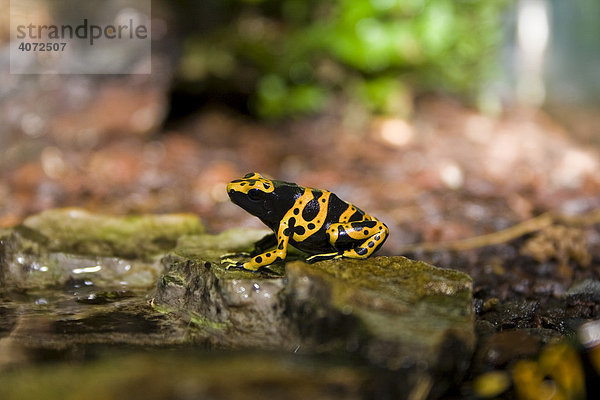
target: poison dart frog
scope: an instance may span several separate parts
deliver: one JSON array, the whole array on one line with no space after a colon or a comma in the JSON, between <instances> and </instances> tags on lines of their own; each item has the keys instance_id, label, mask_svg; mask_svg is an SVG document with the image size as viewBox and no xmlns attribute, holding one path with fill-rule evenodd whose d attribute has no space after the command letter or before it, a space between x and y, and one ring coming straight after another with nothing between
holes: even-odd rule
<instances>
[{"instance_id":1,"label":"poison dart frog","mask_svg":"<svg viewBox=\"0 0 600 400\"><path fill-rule=\"evenodd\" d=\"M303 187L293 183L267 179L257 173L249 173L242 178L231 182L227 186L227 192L232 202L258 218L274 232L256 243L256 250L260 253L247 262L233 265L248 270L255 271L260 268L285 259L289 245L312 255L306 259L309 263L330 259L347 258L362 259L368 257L381 247L389 235L389 231L386 225L357 207L338 198L335 194L325 190Z\"/></svg>"}]
</instances>

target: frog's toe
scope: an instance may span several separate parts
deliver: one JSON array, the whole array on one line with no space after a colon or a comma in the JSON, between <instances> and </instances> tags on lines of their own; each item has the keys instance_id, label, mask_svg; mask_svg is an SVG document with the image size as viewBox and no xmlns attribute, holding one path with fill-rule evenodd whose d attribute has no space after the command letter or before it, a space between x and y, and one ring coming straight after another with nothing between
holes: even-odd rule
<instances>
[{"instance_id":1,"label":"frog's toe","mask_svg":"<svg viewBox=\"0 0 600 400\"><path fill-rule=\"evenodd\" d=\"M242 268L244 264L240 261L230 258L226 258L222 257L220 260L221 265L225 267L226 271L227 270L234 268Z\"/></svg>"},{"instance_id":2,"label":"frog's toe","mask_svg":"<svg viewBox=\"0 0 600 400\"><path fill-rule=\"evenodd\" d=\"M225 268L228 270L231 269L243 269L243 263L239 262L234 263L228 264L227 264Z\"/></svg>"},{"instance_id":3,"label":"frog's toe","mask_svg":"<svg viewBox=\"0 0 600 400\"><path fill-rule=\"evenodd\" d=\"M341 258L343 256L338 252L334 252L332 253L316 254L309 257L306 260L307 263L310 264L321 261L335 259Z\"/></svg>"}]
</instances>

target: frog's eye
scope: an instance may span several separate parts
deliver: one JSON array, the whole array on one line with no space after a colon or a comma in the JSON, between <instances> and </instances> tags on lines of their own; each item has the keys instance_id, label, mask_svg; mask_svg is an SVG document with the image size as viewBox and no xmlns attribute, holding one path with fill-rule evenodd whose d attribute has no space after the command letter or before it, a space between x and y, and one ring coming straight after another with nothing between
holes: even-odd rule
<instances>
[{"instance_id":1,"label":"frog's eye","mask_svg":"<svg viewBox=\"0 0 600 400\"><path fill-rule=\"evenodd\" d=\"M253 201L259 201L261 198L261 194L260 190L256 189L251 189L248 193L248 198Z\"/></svg>"}]
</instances>

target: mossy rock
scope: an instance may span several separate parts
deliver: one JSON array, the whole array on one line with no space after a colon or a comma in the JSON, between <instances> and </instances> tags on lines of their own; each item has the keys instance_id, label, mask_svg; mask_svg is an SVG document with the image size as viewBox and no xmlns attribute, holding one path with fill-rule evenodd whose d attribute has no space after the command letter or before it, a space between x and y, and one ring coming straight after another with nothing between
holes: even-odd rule
<instances>
[{"instance_id":1,"label":"mossy rock","mask_svg":"<svg viewBox=\"0 0 600 400\"><path fill-rule=\"evenodd\" d=\"M249 229L233 229L216 235L207 234L182 237L176 249L162 260L164 272L158 280L156 294L152 303L155 310L177 316L189 327L188 334L191 340L220 348L234 348L245 347L279 349L284 348L293 348L284 332L286 324L282 323L283 303L281 293L285 285L284 268L283 264L263 269L258 272L252 272L237 268L227 268L229 259L242 259L245 253L252 250L254 243L270 231Z\"/></svg>"},{"instance_id":2,"label":"mossy rock","mask_svg":"<svg viewBox=\"0 0 600 400\"><path fill-rule=\"evenodd\" d=\"M281 273L276 267L253 272L225 268L218 254L247 249L252 240L261 239L257 231L235 239L236 231L230 231L219 236L217 252L208 237L183 238L172 254L162 260L166 270L159 280L154 304L157 309L178 317L187 325L193 341L218 348L257 348L313 354L347 355L362 358L367 365L400 374L396 379L404 385L407 394L423 389L435 396L443 392L468 366L475 342L470 277L458 271L438 268L428 264L401 257L375 257L364 260L341 259L321 262L310 265L300 260L286 262ZM237 243L230 247L226 243Z\"/></svg>"},{"instance_id":3,"label":"mossy rock","mask_svg":"<svg viewBox=\"0 0 600 400\"><path fill-rule=\"evenodd\" d=\"M411 260L404 257L374 257L366 260L336 260L320 262L310 265L300 262L289 263L286 267L287 284L285 289L286 309L294 332L303 339L303 347L330 352L352 351L361 355L369 364L395 371L402 371L408 386L429 382L432 386L428 388L433 396L439 395L467 370L475 345L474 316L472 307L471 278L460 271L438 268L423 262Z\"/></svg>"},{"instance_id":4,"label":"mossy rock","mask_svg":"<svg viewBox=\"0 0 600 400\"><path fill-rule=\"evenodd\" d=\"M95 214L79 209L54 209L29 217L19 226L0 232L0 284L20 288L32 288L63 284L70 279L86 279L102 285L116 285L123 284L135 287L147 287L153 285L161 271L160 258L175 246L180 236L202 233L205 229L197 217L189 214L145 215L118 217Z\"/></svg>"},{"instance_id":5,"label":"mossy rock","mask_svg":"<svg viewBox=\"0 0 600 400\"><path fill-rule=\"evenodd\" d=\"M111 216L91 213L81 209L70 208L50 210L27 218L23 223L21 229L26 229L35 232L38 236L36 241L44 243L49 252L115 257L127 259L150 260L156 255L163 253L175 247L178 239L184 235L204 233L205 228L196 216L189 214L174 214L156 215L152 214L123 216Z\"/></svg>"},{"instance_id":6,"label":"mossy rock","mask_svg":"<svg viewBox=\"0 0 600 400\"><path fill-rule=\"evenodd\" d=\"M284 262L253 272L228 267L232 260L245 261L255 242L270 231L235 229L216 235L206 234L195 216L104 217L77 210L55 210L30 218L18 227L0 231L0 278L5 287L22 288L33 295L37 288L64 287L80 282L93 281L92 297L82 297L75 308L69 301L69 317L44 316L43 324L54 328L18 339L39 348L78 343L114 343L166 345L180 344L197 345L214 350L269 350L278 355L300 354L304 357L349 359L381 377L382 386L397 392L394 398L437 397L465 371L473 351L474 335L470 277L463 273L400 257L374 257L364 260L338 259L306 265L304 255L292 251ZM38 305L28 302L30 310L60 310L60 298L57 304ZM133 293L112 290L111 286L139 288ZM10 319L17 316L13 307L3 313ZM148 326L141 331L133 329L140 321ZM274 379L277 386L288 378ZM251 363L240 369L253 370ZM9 329L17 321L12 321L4 329Z\"/></svg>"}]
</instances>

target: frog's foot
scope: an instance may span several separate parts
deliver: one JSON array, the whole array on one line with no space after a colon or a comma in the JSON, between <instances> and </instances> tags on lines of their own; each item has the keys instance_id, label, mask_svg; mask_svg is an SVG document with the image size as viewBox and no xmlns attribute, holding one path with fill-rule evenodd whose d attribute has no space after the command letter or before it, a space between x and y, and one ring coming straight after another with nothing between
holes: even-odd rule
<instances>
[{"instance_id":1,"label":"frog's foot","mask_svg":"<svg viewBox=\"0 0 600 400\"><path fill-rule=\"evenodd\" d=\"M316 254L309 257L306 260L307 263L310 264L321 261L334 259L338 259L343 257L342 253L338 252L331 252L333 253Z\"/></svg>"},{"instance_id":2,"label":"frog's foot","mask_svg":"<svg viewBox=\"0 0 600 400\"><path fill-rule=\"evenodd\" d=\"M224 266L226 270L228 270L234 268L242 268L243 264L242 262L231 259L221 259L220 261L222 266Z\"/></svg>"},{"instance_id":3,"label":"frog's foot","mask_svg":"<svg viewBox=\"0 0 600 400\"><path fill-rule=\"evenodd\" d=\"M226 270L233 269L241 269L246 271L255 272L267 265L259 265L254 261L253 261L255 257L249 261L244 262L239 259L247 259L249 255L248 253L234 253L229 255L225 255L220 258L220 262L222 266L224 266Z\"/></svg>"},{"instance_id":4,"label":"frog's foot","mask_svg":"<svg viewBox=\"0 0 600 400\"><path fill-rule=\"evenodd\" d=\"M246 270L254 272L259 270L261 268L266 267L273 263L273 262L280 261L284 258L280 256L278 251L273 251L265 253L253 257L250 261L243 263L242 268Z\"/></svg>"}]
</instances>

